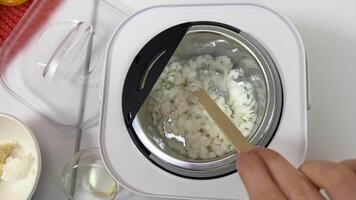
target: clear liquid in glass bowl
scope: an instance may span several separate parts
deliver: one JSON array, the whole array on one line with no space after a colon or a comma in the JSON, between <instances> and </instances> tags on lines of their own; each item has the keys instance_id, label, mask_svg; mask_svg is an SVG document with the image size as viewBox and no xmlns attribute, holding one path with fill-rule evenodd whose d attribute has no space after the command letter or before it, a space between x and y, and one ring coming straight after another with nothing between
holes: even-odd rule
<instances>
[{"instance_id":1,"label":"clear liquid in glass bowl","mask_svg":"<svg viewBox=\"0 0 356 200\"><path fill-rule=\"evenodd\" d=\"M73 159L68 162L64 169L62 177L62 182L65 192L70 200L112 200L117 198L119 186L107 171L103 165L99 152L98 148L89 148L80 151L74 155Z\"/></svg>"}]
</instances>

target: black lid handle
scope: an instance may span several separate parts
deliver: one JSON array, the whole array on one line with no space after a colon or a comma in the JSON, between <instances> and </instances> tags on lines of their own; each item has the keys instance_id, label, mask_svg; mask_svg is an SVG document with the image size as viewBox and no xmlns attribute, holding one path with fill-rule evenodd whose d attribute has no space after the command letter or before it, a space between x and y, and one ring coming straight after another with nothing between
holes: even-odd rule
<instances>
[{"instance_id":1,"label":"black lid handle","mask_svg":"<svg viewBox=\"0 0 356 200\"><path fill-rule=\"evenodd\" d=\"M167 29L150 40L140 51L136 56L131 65L125 80L123 91L123 110L126 123L131 124L132 120L139 110L144 101L150 92L167 64L190 27L192 23L185 23Z\"/></svg>"}]
</instances>

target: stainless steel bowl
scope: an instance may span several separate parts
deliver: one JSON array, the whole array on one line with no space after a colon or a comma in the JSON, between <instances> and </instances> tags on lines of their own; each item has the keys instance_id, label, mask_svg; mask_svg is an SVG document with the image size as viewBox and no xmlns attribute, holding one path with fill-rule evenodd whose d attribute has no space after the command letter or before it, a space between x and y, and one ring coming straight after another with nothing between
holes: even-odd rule
<instances>
[{"instance_id":1,"label":"stainless steel bowl","mask_svg":"<svg viewBox=\"0 0 356 200\"><path fill-rule=\"evenodd\" d=\"M272 139L278 127L279 120L282 114L283 98L282 87L277 68L271 57L259 42L245 32L230 27L226 27L218 25L209 24L207 25L194 25L190 27L183 39L180 43L171 59L172 62L176 57L187 58L197 55L203 54L220 55L227 55L232 59L233 63L238 65L244 69L246 78L252 83L255 89L254 96L258 103L257 122L252 132L248 137L250 143L260 146L267 146ZM235 162L235 158L236 152L231 152L215 159L197 160L186 158L184 156L178 155L169 149L161 148L159 144L153 139L159 137L159 134L150 132L145 128L145 124L150 123L149 115L145 103L144 103L133 122L132 126L139 140L150 153L149 158L156 164L162 168L174 174L185 177L192 178L210 178L219 177L236 171ZM241 60L249 58L255 62L248 65L241 63Z\"/></svg>"}]
</instances>

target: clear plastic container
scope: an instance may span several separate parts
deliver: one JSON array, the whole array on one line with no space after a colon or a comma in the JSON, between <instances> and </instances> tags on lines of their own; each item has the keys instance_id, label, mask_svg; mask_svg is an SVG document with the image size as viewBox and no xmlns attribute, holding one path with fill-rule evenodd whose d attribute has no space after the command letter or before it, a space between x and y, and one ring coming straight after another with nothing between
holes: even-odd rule
<instances>
[{"instance_id":1,"label":"clear plastic container","mask_svg":"<svg viewBox=\"0 0 356 200\"><path fill-rule=\"evenodd\" d=\"M104 67L104 58L109 39L114 30L125 18L130 12L127 6L123 5L122 10L104 0L36 0L0 50L0 58L1 82L8 92L50 121L67 126L82 126L87 127L96 123L98 119L100 103L99 94L100 90L101 74Z\"/></svg>"}]
</instances>

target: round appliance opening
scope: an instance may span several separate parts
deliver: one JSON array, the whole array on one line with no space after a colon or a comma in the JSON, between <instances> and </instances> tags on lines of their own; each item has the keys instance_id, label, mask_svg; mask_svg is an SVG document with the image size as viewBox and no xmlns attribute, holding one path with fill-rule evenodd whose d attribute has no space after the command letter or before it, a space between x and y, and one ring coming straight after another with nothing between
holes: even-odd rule
<instances>
[{"instance_id":1,"label":"round appliance opening","mask_svg":"<svg viewBox=\"0 0 356 200\"><path fill-rule=\"evenodd\" d=\"M282 110L283 102L282 86L278 72L274 62L265 49L257 41L247 34L239 30L226 25L212 22L189 23L189 27L155 84L145 99L136 116L130 116L129 131L138 148L145 153L148 158L159 167L169 172L182 177L203 179L220 177L236 171L235 162L236 153L229 142L215 125L202 107L194 99L190 93L198 88L204 88L218 105L247 138L253 145L267 146L277 129ZM145 87L148 75L157 60L166 53L165 48L161 48L150 59L143 74L142 74L137 88L130 88L139 90ZM125 108L125 100L122 104Z\"/></svg>"}]
</instances>

